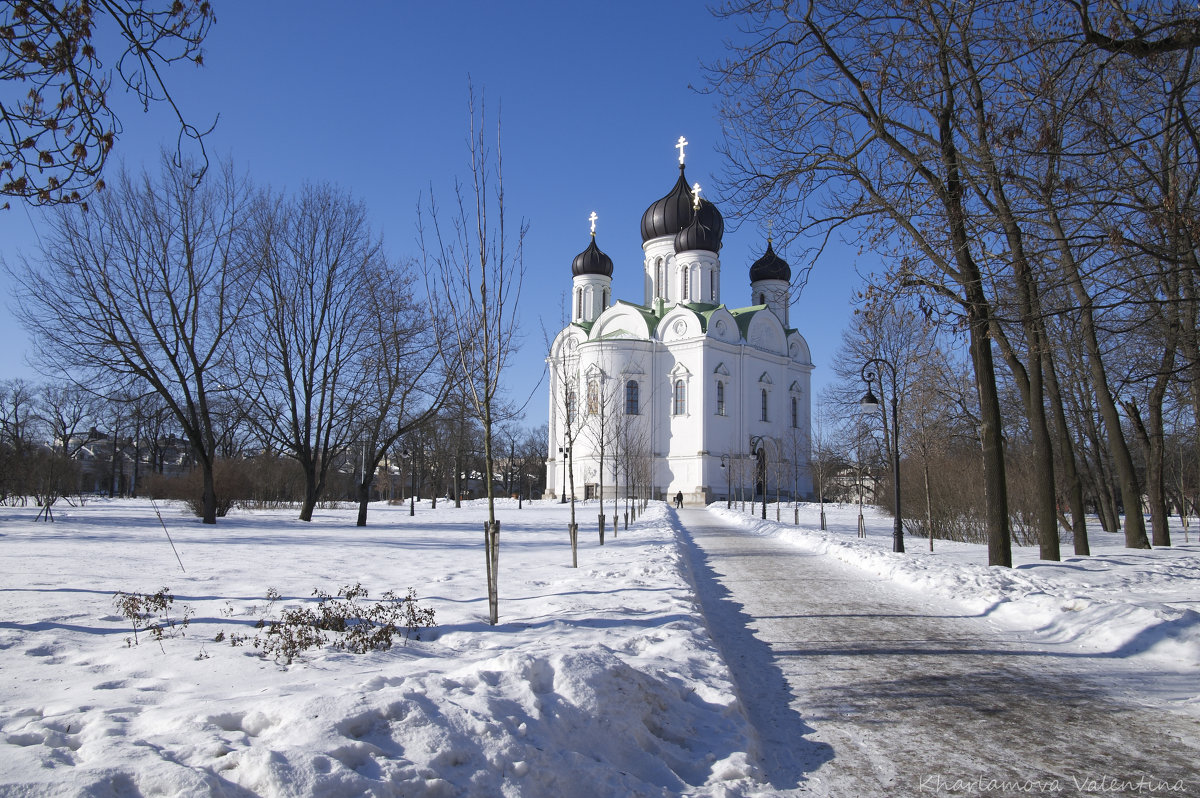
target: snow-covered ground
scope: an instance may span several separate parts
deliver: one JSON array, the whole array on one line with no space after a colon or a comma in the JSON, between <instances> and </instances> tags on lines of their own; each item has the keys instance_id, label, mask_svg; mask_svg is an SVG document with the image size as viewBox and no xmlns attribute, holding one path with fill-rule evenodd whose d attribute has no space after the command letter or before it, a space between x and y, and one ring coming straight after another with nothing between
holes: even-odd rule
<instances>
[{"instance_id":1,"label":"snow-covered ground","mask_svg":"<svg viewBox=\"0 0 1200 798\"><path fill-rule=\"evenodd\" d=\"M582 796L720 794L722 783L746 781L748 726L695 607L664 506L653 507L636 526L599 547L593 505L581 509L579 568L572 569L563 507L552 503L501 506L500 626L488 627L482 534L487 505L423 507L410 519L407 507L372 506L368 528L356 528L352 510L319 511L312 524L294 520L295 510L238 513L207 528L172 507L163 515L187 573L183 572L148 501L94 501L79 509L60 508L52 525L32 522L37 509L0 509L0 786L2 795L447 795ZM376 596L413 587L422 605L435 610L437 626L406 646L363 655L321 649L286 667L258 657L253 648L213 640L221 632L254 635L271 587L282 596L277 605L301 605L318 589L331 593L358 581ZM184 604L194 612L184 636L128 647L129 626L113 607L114 591L152 593L169 586L177 618Z\"/></svg>"},{"instance_id":2,"label":"snow-covered ground","mask_svg":"<svg viewBox=\"0 0 1200 798\"><path fill-rule=\"evenodd\" d=\"M581 504L579 569L572 569L563 505L501 503L500 626L487 626L482 537L485 503L430 509L373 505L368 528L354 527L352 509L319 511L313 523L296 522L294 510L239 512L207 528L172 505L159 508L187 572L183 572L149 501L94 501L81 508L59 507L54 524L34 522L37 509L0 507L0 795L296 795L745 796L768 794L749 758L754 736L695 603L670 510L655 504L635 525L599 546L595 530L596 503ZM1131 552L1095 533L1092 557L1038 565L1035 551L1018 551L1016 569L988 569L983 547L938 543L932 556L910 537L908 555L890 553L890 519L868 512L868 538L856 540L856 508L829 508L830 532L816 532L816 506L801 506L802 528L754 520L719 508L753 534L777 535L988 613L990 618L1090 651L1194 676L1200 667L1199 558L1196 543L1150 552ZM361 655L330 649L312 650L288 666L227 642L235 634L254 636L258 619L357 582L377 596L414 588L422 606L435 609L437 626L406 646ZM131 629L112 601L115 591L151 594L165 586L175 598L172 614L193 613L184 635L128 646ZM1171 695L1170 702L1195 711L1194 695ZM265 597L271 588L282 596L272 606Z\"/></svg>"}]
</instances>

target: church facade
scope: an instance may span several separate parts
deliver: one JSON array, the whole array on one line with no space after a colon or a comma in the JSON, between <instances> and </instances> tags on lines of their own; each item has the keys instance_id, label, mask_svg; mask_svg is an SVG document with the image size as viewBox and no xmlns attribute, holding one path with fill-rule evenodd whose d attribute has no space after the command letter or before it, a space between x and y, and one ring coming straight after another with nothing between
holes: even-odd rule
<instances>
[{"instance_id":1,"label":"church facade","mask_svg":"<svg viewBox=\"0 0 1200 798\"><path fill-rule=\"evenodd\" d=\"M554 339L547 359L550 376L549 453L546 498L570 496L573 472L575 498L640 496L661 499L681 494L691 504L758 495L804 498L810 495L809 455L811 354L804 338L789 322L791 268L768 244L764 255L751 265L741 293L749 304L731 307L722 301L720 248L725 227L719 210L686 181L681 137L678 180L668 193L648 207L641 220L644 295L641 304L611 298L613 262L596 243L594 220L590 245L573 260L572 320Z\"/></svg>"}]
</instances>

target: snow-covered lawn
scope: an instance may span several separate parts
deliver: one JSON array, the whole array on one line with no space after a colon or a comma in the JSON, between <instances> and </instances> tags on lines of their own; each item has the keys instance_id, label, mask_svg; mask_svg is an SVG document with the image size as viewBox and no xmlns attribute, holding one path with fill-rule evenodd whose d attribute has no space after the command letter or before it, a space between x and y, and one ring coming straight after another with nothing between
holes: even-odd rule
<instances>
[{"instance_id":1,"label":"snow-covered lawn","mask_svg":"<svg viewBox=\"0 0 1200 798\"><path fill-rule=\"evenodd\" d=\"M523 796L754 795L764 791L750 758L754 737L697 608L670 511L660 504L601 548L595 530L596 503L581 504L579 569L571 569L565 507L551 503L501 503L500 626L487 626L482 534L485 503L430 509L372 505L369 527L356 528L353 510L320 510L312 523L297 522L294 510L239 512L207 528L174 506L159 505L186 572L180 566L150 502L129 499L58 508L55 524L35 523L36 507L0 509L0 795L519 795ZM1014 570L986 569L983 547L939 543L932 557L911 537L908 555L890 554L890 518L869 514L867 540L856 540L856 509L832 508L829 533L816 532L816 507L801 508L803 529L740 518L748 533L780 535L1016 624L1102 652L1195 674L1200 663L1200 617L1196 612L1200 546L1132 553L1095 535L1092 558L1037 565L1035 552L1021 551ZM289 666L264 659L250 645L230 646L234 634L254 636L259 618L357 582L378 596L414 588L422 606L435 609L437 626L406 646L359 655L328 648L310 651ZM166 586L175 598L172 616L193 612L186 634L127 646L131 630L112 602L115 591L151 594ZM282 597L271 607L265 596L272 587Z\"/></svg>"},{"instance_id":2,"label":"snow-covered lawn","mask_svg":"<svg viewBox=\"0 0 1200 798\"><path fill-rule=\"evenodd\" d=\"M482 531L487 506L423 508L411 519L406 508L373 505L368 528L355 528L352 510L319 512L311 525L294 520L295 511L237 513L207 528L171 507L163 515L187 572L181 569L150 503L130 499L58 510L56 524L32 523L36 509L0 509L0 650L0 794L287 795L627 795L712 794L708 786L746 777L748 728L692 600L664 507L653 507L640 523L600 547L595 533L581 523L579 569L572 569L563 507L547 503L501 507L501 622L497 628L487 626ZM318 588L330 593L358 581L375 597L391 588L402 596L410 585L437 616L437 627L409 645L363 655L321 649L286 667L258 657L252 647L213 641L220 632L254 635L271 587L282 596L277 605L300 605ZM167 585L178 617L184 604L194 612L184 636L128 647L129 626L113 606L114 591L153 593ZM579 512L594 524L595 505Z\"/></svg>"}]
</instances>

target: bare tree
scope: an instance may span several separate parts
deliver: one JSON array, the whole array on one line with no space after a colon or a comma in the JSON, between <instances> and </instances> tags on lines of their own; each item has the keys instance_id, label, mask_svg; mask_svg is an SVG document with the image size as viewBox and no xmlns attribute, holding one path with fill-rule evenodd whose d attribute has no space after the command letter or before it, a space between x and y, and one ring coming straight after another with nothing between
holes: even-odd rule
<instances>
[{"instance_id":1,"label":"bare tree","mask_svg":"<svg viewBox=\"0 0 1200 798\"><path fill-rule=\"evenodd\" d=\"M164 160L159 177L122 175L86 212L77 207L63 207L52 217L37 260L24 259L14 275L18 288L17 316L31 335L38 358L69 373L101 395L132 379L161 396L182 428L203 474L202 516L205 523L215 523L217 506L212 474L217 442L209 402L232 360L233 330L242 317L256 274L254 263L236 250L249 189L227 164L200 186Z\"/></svg>"},{"instance_id":2,"label":"bare tree","mask_svg":"<svg viewBox=\"0 0 1200 798\"><path fill-rule=\"evenodd\" d=\"M306 184L293 200L264 196L258 201L247 249L262 274L252 293L254 313L244 326L246 389L242 391L253 408L252 419L271 448L288 453L300 466L305 476L305 493L298 518L308 522L324 491L332 468L355 439L354 415L362 402L366 372L362 360L370 323L368 298L372 276L388 271L381 243L368 226L366 207L335 186Z\"/></svg>"},{"instance_id":3,"label":"bare tree","mask_svg":"<svg viewBox=\"0 0 1200 798\"><path fill-rule=\"evenodd\" d=\"M358 526L365 526L371 486L379 466L389 450L408 433L433 419L444 405L452 387L453 373L444 369L436 343L440 332L436 312L413 299L417 281L406 264L396 265L381 263L378 272L368 274L367 294L370 298L361 364L363 392L357 415L361 431L363 452L358 490Z\"/></svg>"},{"instance_id":4,"label":"bare tree","mask_svg":"<svg viewBox=\"0 0 1200 798\"><path fill-rule=\"evenodd\" d=\"M825 500L831 482L846 466L846 458L838 454L829 435L834 423L830 415L832 403L823 399L818 404L812 426L809 465L819 506L820 530L826 530Z\"/></svg>"},{"instance_id":5,"label":"bare tree","mask_svg":"<svg viewBox=\"0 0 1200 798\"><path fill-rule=\"evenodd\" d=\"M548 437L548 425L543 424L536 428L528 429L518 444L522 479L522 489L526 500L530 500L537 496L542 496L546 493L544 484L547 457L546 444ZM539 481L543 481L543 490L537 490Z\"/></svg>"},{"instance_id":6,"label":"bare tree","mask_svg":"<svg viewBox=\"0 0 1200 798\"><path fill-rule=\"evenodd\" d=\"M445 302L447 327L441 347L449 368L457 373L483 429L485 487L488 499L488 521L485 533L485 553L489 601L489 623L498 623L498 581L499 525L495 515L493 431L502 387L502 375L517 350L519 326L518 306L524 278L523 246L527 225L520 222L514 234L507 221L506 214L499 126L497 122L495 151L488 144L484 100L476 99L473 89L469 92L469 152L470 186L455 185L454 208L449 217L443 217L431 188L428 204L429 229L419 211L418 230L425 274L439 301Z\"/></svg>"},{"instance_id":7,"label":"bare tree","mask_svg":"<svg viewBox=\"0 0 1200 798\"><path fill-rule=\"evenodd\" d=\"M548 356L547 360L550 365L550 397L553 404L550 449L557 449L561 459L564 480L562 500L570 503L568 533L572 555L572 567L578 566L575 473L576 446L587 427L588 416L581 404L580 393L583 387L578 350L579 337L572 331L558 336L553 342L547 341Z\"/></svg>"},{"instance_id":8,"label":"bare tree","mask_svg":"<svg viewBox=\"0 0 1200 798\"><path fill-rule=\"evenodd\" d=\"M619 380L597 368L593 373L583 377L586 400L585 414L582 420L584 438L590 443L590 447L594 453L598 483L597 497L600 510L598 519L599 539L603 546L605 532L604 491L606 467L611 471L616 462L616 434L620 417L619 406L622 390ZM614 512L616 505L616 479L614 475L613 485L614 499Z\"/></svg>"},{"instance_id":9,"label":"bare tree","mask_svg":"<svg viewBox=\"0 0 1200 798\"><path fill-rule=\"evenodd\" d=\"M34 446L34 435L37 418L35 402L38 388L30 381L19 378L0 382L0 500L25 504L28 490L28 467Z\"/></svg>"},{"instance_id":10,"label":"bare tree","mask_svg":"<svg viewBox=\"0 0 1200 798\"><path fill-rule=\"evenodd\" d=\"M41 386L37 398L37 413L51 435L52 443L65 458L73 458L89 441L88 430L94 426L97 409L97 398L82 387L68 381L60 381Z\"/></svg>"},{"instance_id":11,"label":"bare tree","mask_svg":"<svg viewBox=\"0 0 1200 798\"><path fill-rule=\"evenodd\" d=\"M981 434L988 501L989 564L1011 566L1011 542L1001 426L991 335L993 309L972 237L970 199L964 175L966 143L954 121L959 104L967 102L964 87L950 70L955 40L950 25L961 24L962 10L950 11L933 2L917 3L899 10L884 5L843 2L810 6L800 16L773 2L747 2L726 8L753 34L751 43L737 49L715 71L715 83L724 96L722 115L730 122L727 152L731 164L726 186L751 210L764 203L791 210L796 229L825 240L836 231L858 228L864 240L899 248L900 282L920 285L958 307L969 335L981 405ZM808 196L819 197L824 209L806 206ZM876 45L883 38L890 41L884 58Z\"/></svg>"},{"instance_id":12,"label":"bare tree","mask_svg":"<svg viewBox=\"0 0 1200 798\"><path fill-rule=\"evenodd\" d=\"M163 68L181 60L202 65L202 43L216 17L208 0L175 0L149 3L138 0L72 0L56 3L15 0L0 7L0 80L14 86L10 101L0 101L0 194L18 197L36 205L82 202L105 182L99 177L120 133L120 122L109 104L114 72L104 66L106 59L147 110L152 102L165 101L179 119L180 131L175 166L185 168L181 153L183 138L193 139L199 147L202 165L186 164L189 180L198 181L207 166L202 133L185 120L162 75ZM110 41L124 48L102 58L99 45Z\"/></svg>"}]
</instances>

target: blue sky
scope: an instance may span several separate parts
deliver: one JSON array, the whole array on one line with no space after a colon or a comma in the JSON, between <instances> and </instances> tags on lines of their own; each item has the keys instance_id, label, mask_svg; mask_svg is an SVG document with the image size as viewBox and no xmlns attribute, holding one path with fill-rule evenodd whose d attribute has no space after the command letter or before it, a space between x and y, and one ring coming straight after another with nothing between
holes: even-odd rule
<instances>
[{"instance_id":1,"label":"blue sky","mask_svg":"<svg viewBox=\"0 0 1200 798\"><path fill-rule=\"evenodd\" d=\"M701 63L719 58L736 29L695 2L320 3L292 2L216 2L217 20L206 42L204 68L177 65L166 73L181 109L200 128L221 117L207 144L211 156L228 156L258 184L293 190L306 181L331 181L363 199L392 256L415 256L415 206L429 186L447 196L457 175L466 177L468 79L485 94L491 119L501 110L507 214L529 221L522 313L525 335L521 357L508 376L527 393L543 371L543 328L556 333L571 287L570 261L588 245L588 214L597 212L597 243L614 260L614 297L640 302L642 298L640 218L647 206L670 190L677 176L676 138L686 135L688 179L710 186L723 167L715 150L721 135L713 99L691 88L706 85ZM856 270L871 271L847 248L833 248L815 264L808 286L792 309L792 322L810 343L815 364L814 396L830 377L830 358L852 313L849 300L859 281ZM125 130L111 165L155 168L161 146L173 147L177 132L168 108L159 104L146 113L124 95L117 97ZM722 297L731 306L749 305L747 269L765 247L765 231L752 222L733 228L734 208L718 204L728 220L722 256ZM41 212L16 203L0 216L0 256L8 260L35 250ZM26 362L28 343L8 313L0 321L0 378L41 375L49 370ZM544 423L548 404L544 383L526 409L527 424Z\"/></svg>"}]
</instances>

